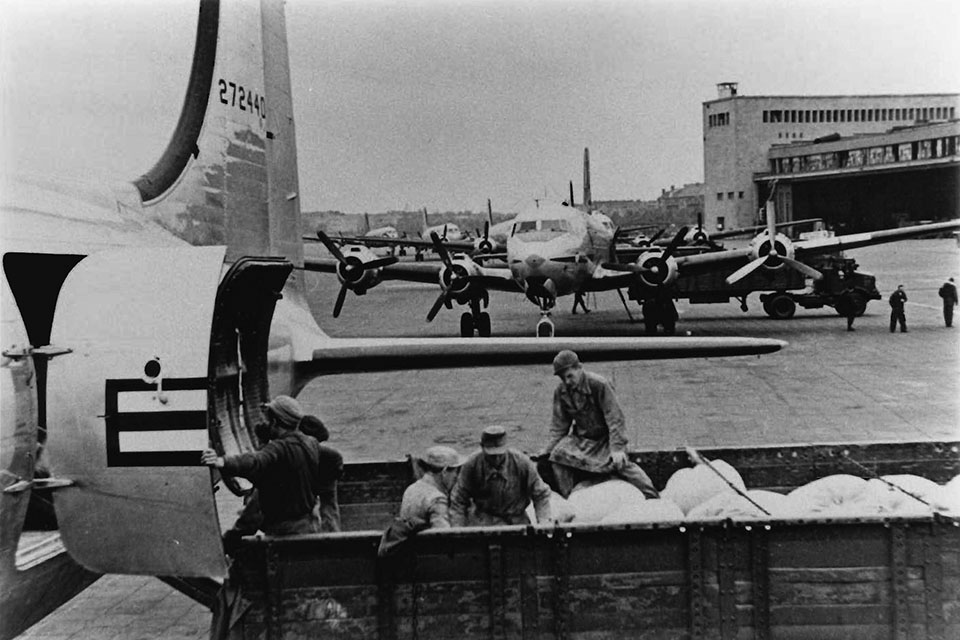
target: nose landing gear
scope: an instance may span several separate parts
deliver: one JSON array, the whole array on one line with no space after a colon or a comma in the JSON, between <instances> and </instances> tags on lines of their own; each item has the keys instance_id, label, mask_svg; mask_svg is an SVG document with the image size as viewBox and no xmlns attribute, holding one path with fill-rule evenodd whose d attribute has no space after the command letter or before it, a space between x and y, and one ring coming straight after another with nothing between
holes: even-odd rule
<instances>
[{"instance_id":1,"label":"nose landing gear","mask_svg":"<svg viewBox=\"0 0 960 640\"><path fill-rule=\"evenodd\" d=\"M545 313L541 319L537 324L536 329L536 337L553 337L555 333L555 328L554 324L550 318L549 313Z\"/></svg>"}]
</instances>

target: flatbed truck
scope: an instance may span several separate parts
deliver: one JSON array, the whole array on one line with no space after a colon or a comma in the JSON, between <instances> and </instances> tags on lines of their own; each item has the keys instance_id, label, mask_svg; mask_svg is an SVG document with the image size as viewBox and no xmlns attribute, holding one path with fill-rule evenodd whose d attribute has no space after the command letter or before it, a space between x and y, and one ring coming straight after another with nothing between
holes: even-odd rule
<instances>
[{"instance_id":1,"label":"flatbed truck","mask_svg":"<svg viewBox=\"0 0 960 640\"><path fill-rule=\"evenodd\" d=\"M853 283L856 315L862 316L870 300L878 300L882 297L876 286L875 276L858 270L858 265L854 259L835 254L827 254L806 262L824 274L821 280L810 280L801 273L786 267L772 271L759 269L730 286L725 279L737 269L731 268L678 277L667 295L673 299L687 299L692 304L726 303L733 299L740 301L742 310L747 311L747 295L756 292L764 292L759 295L765 313L772 318L784 320L793 317L798 306L808 309L828 307L835 307L848 281ZM629 288L629 297L640 303L655 294L641 284Z\"/></svg>"},{"instance_id":2,"label":"flatbed truck","mask_svg":"<svg viewBox=\"0 0 960 640\"><path fill-rule=\"evenodd\" d=\"M378 558L379 536L396 515L403 490L415 478L415 465L410 461L349 464L339 488L344 532L287 537L246 537L234 551L227 587L216 596L214 635L230 639L357 638L519 639L684 638L960 638L960 526L950 516L783 520L676 521L651 524L554 524L422 531L391 557ZM727 461L740 472L747 487L783 492L829 474L915 474L943 483L960 472L960 441L757 447L701 450L702 457ZM660 488L674 471L691 463L683 451L632 452Z\"/></svg>"}]
</instances>

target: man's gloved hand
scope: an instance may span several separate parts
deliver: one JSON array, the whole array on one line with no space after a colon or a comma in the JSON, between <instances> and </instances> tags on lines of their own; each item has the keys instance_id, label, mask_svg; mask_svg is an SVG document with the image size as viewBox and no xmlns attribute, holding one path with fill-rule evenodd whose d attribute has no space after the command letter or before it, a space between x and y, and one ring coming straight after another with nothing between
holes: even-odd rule
<instances>
[{"instance_id":1,"label":"man's gloved hand","mask_svg":"<svg viewBox=\"0 0 960 640\"><path fill-rule=\"evenodd\" d=\"M232 555L239 545L242 536L241 532L235 529L230 529L223 533L222 538L225 555Z\"/></svg>"},{"instance_id":2,"label":"man's gloved hand","mask_svg":"<svg viewBox=\"0 0 960 640\"><path fill-rule=\"evenodd\" d=\"M622 470L625 466L629 460L626 451L615 451L611 453L611 461L615 469Z\"/></svg>"}]
</instances>

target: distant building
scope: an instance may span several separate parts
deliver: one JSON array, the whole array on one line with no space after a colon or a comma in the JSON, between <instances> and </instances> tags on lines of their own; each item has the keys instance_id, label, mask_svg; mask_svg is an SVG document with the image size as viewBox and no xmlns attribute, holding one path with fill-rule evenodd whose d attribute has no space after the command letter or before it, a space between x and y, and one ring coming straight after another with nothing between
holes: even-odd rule
<instances>
[{"instance_id":1,"label":"distant building","mask_svg":"<svg viewBox=\"0 0 960 640\"><path fill-rule=\"evenodd\" d=\"M786 220L819 215L838 226L876 228L883 219L921 220L958 216L956 196L958 167L957 144L947 142L936 162L917 164L912 159L893 167L878 168L885 152L859 167L847 166L828 175L793 171L793 158L816 154L809 147L816 140L836 135L836 152L868 149L935 141L938 136L949 139L955 128L960 94L933 94L848 96L743 96L738 93L736 83L720 83L718 99L703 103L702 120L704 147L704 224L711 230L757 224L772 181L778 178L778 220ZM877 202L876 191L878 173L887 172L885 192L897 191L917 200L909 206L899 202ZM810 153L803 154L783 150L783 144L793 149L795 143L803 143ZM882 136L862 145L857 140L863 136ZM784 158L790 157L790 172L782 171ZM937 123L950 123L947 130L933 130ZM938 172L922 176L918 173L933 170Z\"/></svg>"},{"instance_id":2,"label":"distant building","mask_svg":"<svg viewBox=\"0 0 960 640\"><path fill-rule=\"evenodd\" d=\"M704 183L690 183L678 188L671 185L669 190L663 189L657 201L661 210L664 220L676 225L695 225L704 211Z\"/></svg>"}]
</instances>

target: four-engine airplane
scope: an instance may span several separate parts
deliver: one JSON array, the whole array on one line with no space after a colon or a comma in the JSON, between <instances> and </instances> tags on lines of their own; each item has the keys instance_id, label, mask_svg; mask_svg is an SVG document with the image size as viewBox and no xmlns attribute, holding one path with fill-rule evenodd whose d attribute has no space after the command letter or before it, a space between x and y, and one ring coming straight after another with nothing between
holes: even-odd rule
<instances>
[{"instance_id":1,"label":"four-engine airplane","mask_svg":"<svg viewBox=\"0 0 960 640\"><path fill-rule=\"evenodd\" d=\"M84 184L43 176L4 180L0 195L3 236L0 387L0 638L12 637L65 601L101 573L145 574L191 581L191 592L210 604L227 572L210 468L199 465L199 452L211 444L222 454L252 451L259 445L253 426L264 419L260 403L277 394L296 394L314 377L358 372L546 364L559 349L574 348L588 361L760 354L781 349L781 341L745 338L463 339L332 339L321 330L306 305L295 136L283 0L201 0L194 57L183 109L167 150L150 170L130 183ZM51 495L60 537L49 535L34 554L27 553L24 523L32 494ZM553 224L528 217L517 241L554 234ZM365 276L396 265L366 264L359 269ZM38 455L51 473L44 479L37 474ZM531 270L523 279L533 289L536 277ZM567 243L564 229L553 241Z\"/></svg>"},{"instance_id":2,"label":"four-engine airplane","mask_svg":"<svg viewBox=\"0 0 960 640\"><path fill-rule=\"evenodd\" d=\"M465 254L446 255L439 237L432 239L442 257L442 264L377 263L366 246L343 247L353 256L350 260L307 260L305 269L337 274L342 286L334 314L339 314L347 289L362 294L386 279L439 283L440 295L426 317L431 322L442 305L451 308L453 302L470 307L460 317L461 336L490 336L491 326L489 314L483 310L489 303L489 291L521 292L540 309L541 318L536 327L536 336L553 336L555 327L549 315L559 296L632 287L639 301L656 300L658 305L645 305L645 314L675 315L670 287L678 278L721 270L735 270L727 280L731 283L760 268L771 271L789 267L817 279L821 274L803 262L801 258L960 229L960 220L794 242L776 230L773 210L768 213L768 227L753 239L748 248L687 253L679 250L689 230L684 226L665 247L655 246L639 249L635 261L621 262L616 251L616 234L600 218L569 206L542 205L516 216L507 245L506 267L487 267ZM657 323L658 317L644 319Z\"/></svg>"}]
</instances>

